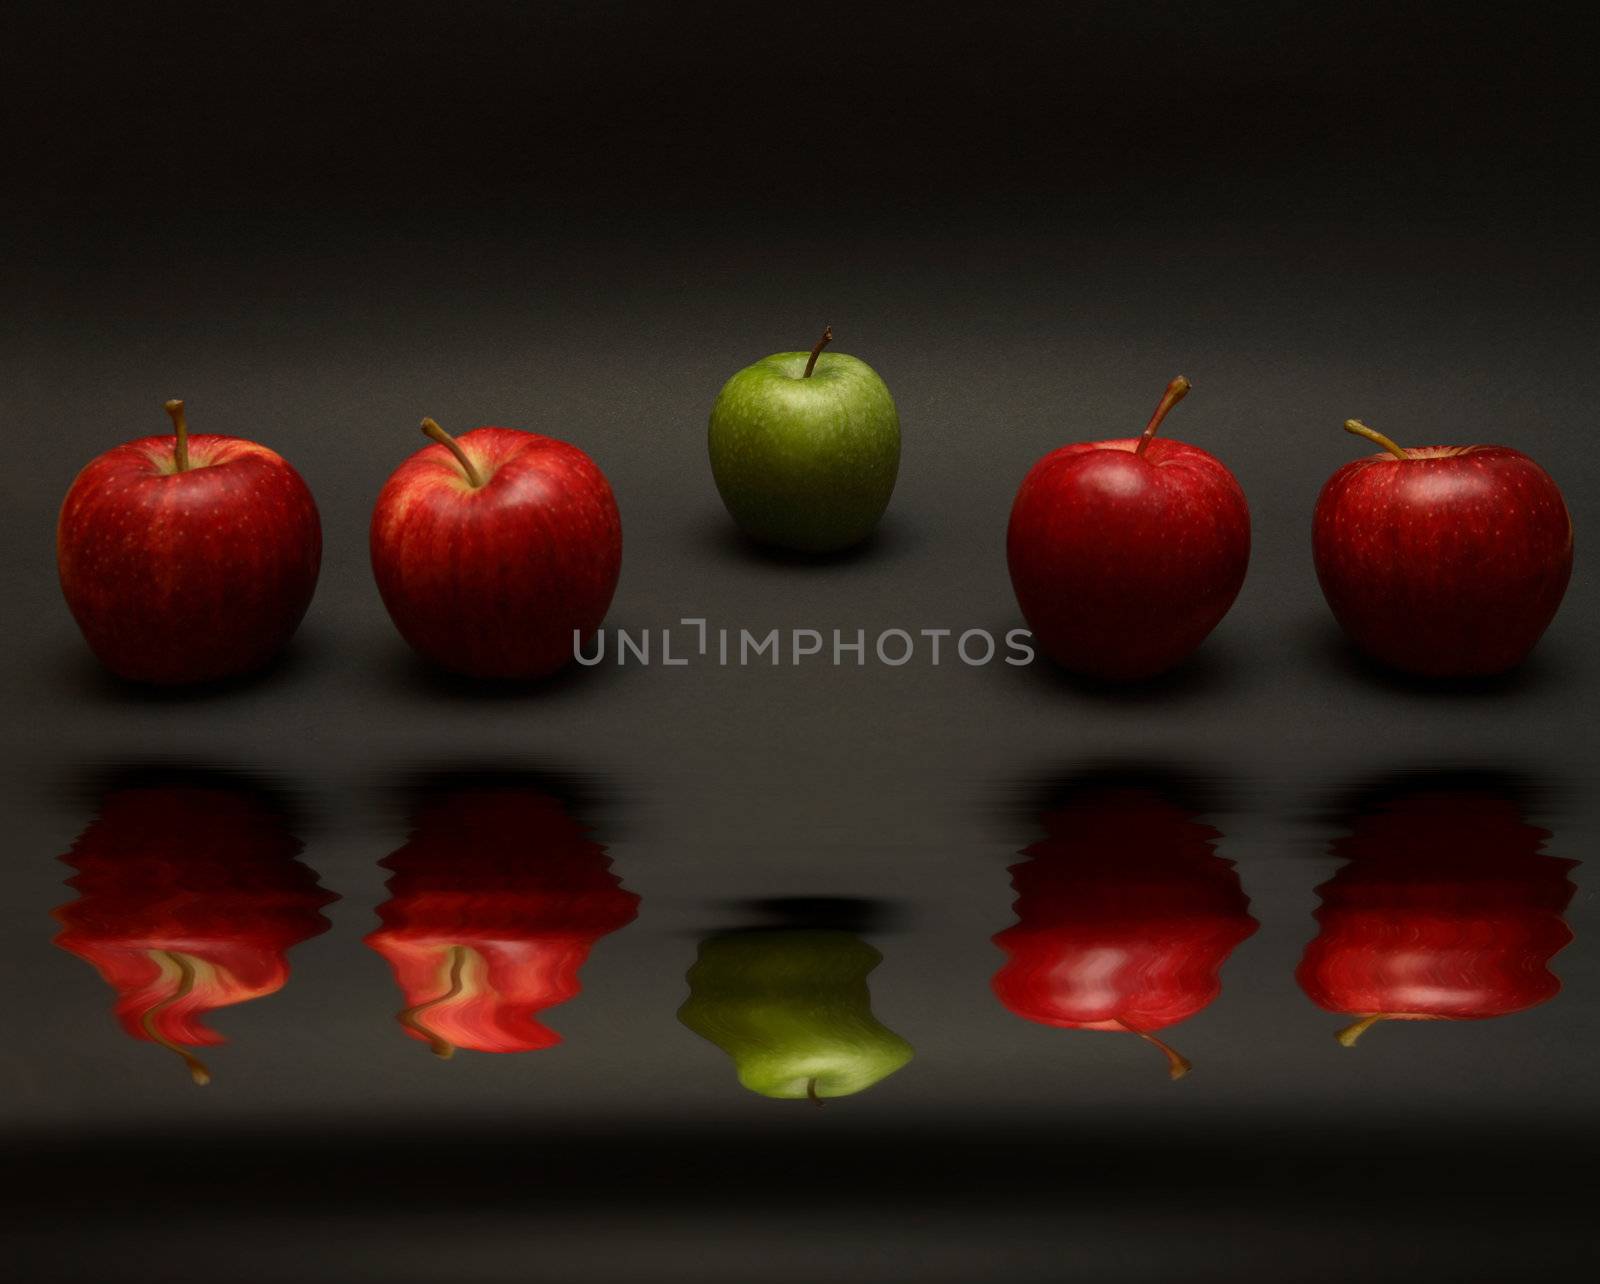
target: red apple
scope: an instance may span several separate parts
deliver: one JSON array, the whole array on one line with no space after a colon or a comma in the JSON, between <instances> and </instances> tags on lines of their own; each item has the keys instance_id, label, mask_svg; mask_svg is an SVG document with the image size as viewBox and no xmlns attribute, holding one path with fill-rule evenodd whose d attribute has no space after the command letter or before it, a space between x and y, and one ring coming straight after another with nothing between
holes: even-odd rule
<instances>
[{"instance_id":1,"label":"red apple","mask_svg":"<svg viewBox=\"0 0 1600 1284\"><path fill-rule=\"evenodd\" d=\"M429 418L422 430L437 443L418 451L392 474L379 496L369 531L373 566L381 596L400 633L418 653L441 667L473 677L526 679L549 675L573 658L575 640L591 635L602 623L618 582L621 558L621 521L608 481L587 454L568 443L520 430L481 426L454 440Z\"/></svg>"},{"instance_id":2,"label":"red apple","mask_svg":"<svg viewBox=\"0 0 1600 1284\"><path fill-rule=\"evenodd\" d=\"M1303 990L1319 1007L1360 1018L1338 1034L1347 1047L1376 1022L1391 1020L1475 1020L1501 1016L1543 1003L1558 994L1561 985L1548 963L1573 937L1562 916L1575 890L1567 875L1576 863L1543 854L1548 832L1526 823L1516 797L1483 784L1467 787L1445 783L1444 787L1412 786L1363 806L1332 851L1349 861L1320 889L1319 933L1307 948L1296 975Z\"/></svg>"},{"instance_id":3,"label":"red apple","mask_svg":"<svg viewBox=\"0 0 1600 1284\"><path fill-rule=\"evenodd\" d=\"M394 873L388 883L390 898L378 911L383 926L365 940L391 964L408 1006L397 1017L409 1036L427 1043L441 1057L450 1057L457 1047L496 1053L526 1052L558 1044L561 1037L536 1019L536 1014L579 993L578 972L596 941L634 920L639 898L621 887L605 852L555 798L533 785L505 780L456 785L423 797L408 841L382 863Z\"/></svg>"},{"instance_id":4,"label":"red apple","mask_svg":"<svg viewBox=\"0 0 1600 1284\"><path fill-rule=\"evenodd\" d=\"M1214 854L1217 831L1197 821L1186 806L1154 789L1108 782L1091 784L1044 818L1048 838L1025 849L1026 860L1011 868L1018 923L993 938L1010 959L992 981L1001 1004L1020 1017L1051 1026L1135 1034L1165 1051L1174 1080L1189 1071L1189 1062L1152 1034L1202 1011L1220 992L1219 970L1234 948L1258 928L1231 862Z\"/></svg>"},{"instance_id":5,"label":"red apple","mask_svg":"<svg viewBox=\"0 0 1600 1284\"><path fill-rule=\"evenodd\" d=\"M57 528L58 571L68 605L94 654L112 671L127 679L160 684L192 683L236 676L258 669L283 649L306 612L317 582L321 556L321 527L313 497L298 473L275 452L254 442L220 435L188 435L181 400L166 403L177 434L134 440L98 456L77 475L62 505Z\"/></svg>"},{"instance_id":6,"label":"red apple","mask_svg":"<svg viewBox=\"0 0 1600 1284\"><path fill-rule=\"evenodd\" d=\"M1039 461L1025 478L1012 507L1006 554L1014 590L1030 630L1046 653L1069 671L1120 681L1146 678L1171 668L1193 652L1226 614L1244 581L1250 549L1250 517L1244 494L1229 469L1205 450L1155 435L1165 415L1190 389L1187 379L1173 379L1140 438L1090 442L1061 447Z\"/></svg>"},{"instance_id":7,"label":"red apple","mask_svg":"<svg viewBox=\"0 0 1600 1284\"><path fill-rule=\"evenodd\" d=\"M1384 446L1384 452L1347 463L1330 478L1316 502L1312 549L1319 582L1335 618L1360 650L1393 668L1431 677L1481 676L1504 672L1523 660L1550 624L1562 600L1572 568L1572 522L1557 484L1536 462L1512 448L1493 446L1403 448L1353 419L1345 427Z\"/></svg>"},{"instance_id":8,"label":"red apple","mask_svg":"<svg viewBox=\"0 0 1600 1284\"><path fill-rule=\"evenodd\" d=\"M129 1036L161 1045L183 1058L197 1084L209 1082L209 1070L189 1049L224 1041L202 1020L209 1011L276 992L288 979L287 949L328 929L320 908L337 899L297 857L302 846L269 796L228 777L191 777L165 785L148 776L108 791L94 820L63 859L78 872L68 881L79 897L54 912L63 929L54 943L93 964L118 993L115 1012Z\"/></svg>"}]
</instances>

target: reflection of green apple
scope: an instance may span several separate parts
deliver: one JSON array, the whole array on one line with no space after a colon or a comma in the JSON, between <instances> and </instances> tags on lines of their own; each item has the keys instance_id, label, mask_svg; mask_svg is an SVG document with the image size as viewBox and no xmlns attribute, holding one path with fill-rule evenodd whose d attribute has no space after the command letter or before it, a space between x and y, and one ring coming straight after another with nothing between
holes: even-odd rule
<instances>
[{"instance_id":1,"label":"reflection of green apple","mask_svg":"<svg viewBox=\"0 0 1600 1284\"><path fill-rule=\"evenodd\" d=\"M877 950L848 932L829 930L759 930L728 934L705 940L687 977L691 996L678 1012L679 1021L732 1056L741 1083L756 1094L783 1099L840 1097L860 1092L903 1067L914 1056L912 1046L874 1019L866 978L883 958Z\"/></svg>"},{"instance_id":2,"label":"reflection of green apple","mask_svg":"<svg viewBox=\"0 0 1600 1284\"><path fill-rule=\"evenodd\" d=\"M709 418L709 449L714 478L724 503L740 528L760 542L807 553L837 552L860 542L874 530L890 499L898 471L900 440L898 415L888 388L870 366L854 357L820 350L832 335L829 330L811 353L793 352L771 355L732 375L719 394Z\"/></svg>"}]
</instances>

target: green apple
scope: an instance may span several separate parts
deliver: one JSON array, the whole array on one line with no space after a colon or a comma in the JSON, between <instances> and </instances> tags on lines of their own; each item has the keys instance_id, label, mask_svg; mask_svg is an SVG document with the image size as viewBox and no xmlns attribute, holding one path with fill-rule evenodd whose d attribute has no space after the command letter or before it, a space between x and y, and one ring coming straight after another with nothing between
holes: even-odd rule
<instances>
[{"instance_id":1,"label":"green apple","mask_svg":"<svg viewBox=\"0 0 1600 1284\"><path fill-rule=\"evenodd\" d=\"M821 1100L860 1092L900 1069L914 1056L912 1047L873 1017L866 977L883 958L877 950L847 931L782 929L741 931L704 940L688 977L690 996L677 1015L683 1024L732 1057L740 1082L751 1091L771 1098Z\"/></svg>"},{"instance_id":2,"label":"green apple","mask_svg":"<svg viewBox=\"0 0 1600 1284\"><path fill-rule=\"evenodd\" d=\"M872 368L855 357L821 350L833 337L829 328L810 353L790 352L771 355L734 374L720 391L709 417L709 450L714 478L723 502L741 530L762 543L808 553L838 552L871 535L889 502L898 471L900 439L898 415L888 388Z\"/></svg>"}]
</instances>

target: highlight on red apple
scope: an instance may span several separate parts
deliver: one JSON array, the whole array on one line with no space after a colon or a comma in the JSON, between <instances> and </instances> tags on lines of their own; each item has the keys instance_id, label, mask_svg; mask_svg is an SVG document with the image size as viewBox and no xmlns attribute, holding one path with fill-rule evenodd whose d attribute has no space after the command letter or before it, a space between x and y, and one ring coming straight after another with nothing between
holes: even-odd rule
<instances>
[{"instance_id":1,"label":"highlight on red apple","mask_svg":"<svg viewBox=\"0 0 1600 1284\"><path fill-rule=\"evenodd\" d=\"M1088 771L1046 791L1049 802L1040 820L1047 836L1024 849L1025 860L1011 867L1017 923L992 938L1008 959L991 983L1000 1003L1015 1015L1047 1026L1136 1036L1164 1054L1173 1080L1188 1074L1192 1063L1156 1033L1202 1012L1221 992L1220 970L1234 949L1258 929L1233 864L1214 852L1221 833L1198 819L1200 786L1176 773L1153 767Z\"/></svg>"},{"instance_id":2,"label":"highlight on red apple","mask_svg":"<svg viewBox=\"0 0 1600 1284\"><path fill-rule=\"evenodd\" d=\"M111 671L128 680L163 685L192 684L240 676L259 670L284 649L308 609L317 582L322 551L320 519L310 491L293 467L273 451L250 440L214 434L189 435L183 401L166 402L175 434L134 439L95 458L75 477L59 513L56 542L59 578L67 604L92 652Z\"/></svg>"},{"instance_id":3,"label":"highlight on red apple","mask_svg":"<svg viewBox=\"0 0 1600 1284\"><path fill-rule=\"evenodd\" d=\"M1007 534L1007 560L1014 591L1029 628L1045 653L1067 670L1094 678L1122 681L1150 678L1170 669L1195 651L1229 611L1244 581L1250 553L1250 517L1245 495L1231 472L1208 451L1157 434L1170 410L1191 391L1188 379L1173 378L1141 435L1061 446L1036 463L1024 479L1013 504Z\"/></svg>"},{"instance_id":4,"label":"highlight on red apple","mask_svg":"<svg viewBox=\"0 0 1600 1284\"><path fill-rule=\"evenodd\" d=\"M1563 915L1575 891L1568 874L1578 863L1545 854L1550 832L1531 824L1524 813L1531 793L1527 783L1503 774L1442 772L1411 776L1358 791L1340 807L1346 832L1331 845L1331 853L1347 862L1319 890L1318 935L1308 946L1296 974L1301 987L1316 1005L1349 1019L1337 1037L1348 1048L1380 1022L1485 1020L1525 1010L1553 999L1562 986L1549 964L1573 937Z\"/></svg>"},{"instance_id":5,"label":"highlight on red apple","mask_svg":"<svg viewBox=\"0 0 1600 1284\"><path fill-rule=\"evenodd\" d=\"M434 443L416 452L391 475L379 495L370 525L370 556L380 595L399 633L418 654L443 669L479 679L534 679L550 675L573 659L575 645L593 634L605 619L621 573L622 533L619 513L608 480L589 456L573 445L535 433L500 427L479 427L454 438L430 418L421 429Z\"/></svg>"},{"instance_id":6,"label":"highlight on red apple","mask_svg":"<svg viewBox=\"0 0 1600 1284\"><path fill-rule=\"evenodd\" d=\"M1570 515L1556 481L1528 456L1508 447L1487 445L1404 447L1358 420L1348 420L1345 429L1382 447L1380 452L1345 464L1328 480L1317 501L1313 525L1313 556L1320 585L1335 619L1358 649L1381 664L1426 677L1478 677L1503 673L1522 662L1551 624L1563 599L1572 568L1573 532Z\"/></svg>"},{"instance_id":7,"label":"highlight on red apple","mask_svg":"<svg viewBox=\"0 0 1600 1284\"><path fill-rule=\"evenodd\" d=\"M283 795L262 782L229 773L154 768L123 773L104 788L95 817L62 858L77 872L68 881L78 898L53 912L62 929L54 943L92 964L117 992L115 1013L128 1036L166 1048L181 1059L198 1085L210 1082L210 1070L194 1050L224 1042L204 1021L215 1010L275 993L289 980L288 950L329 928L321 909L339 898L319 885L316 874L298 859L303 843L294 835Z\"/></svg>"},{"instance_id":8,"label":"highlight on red apple","mask_svg":"<svg viewBox=\"0 0 1600 1284\"><path fill-rule=\"evenodd\" d=\"M492 1053L528 1052L557 1045L562 1037L537 1019L540 1012L571 999L580 991L579 972L595 943L634 920L640 898L622 887L605 850L571 812L560 784L530 773L481 771L443 774L414 788L410 831L407 842L381 863L391 872L388 900L377 910L382 924L365 942L391 965L406 1003L396 1018L404 1033L447 1060L459 1048Z\"/></svg>"}]
</instances>

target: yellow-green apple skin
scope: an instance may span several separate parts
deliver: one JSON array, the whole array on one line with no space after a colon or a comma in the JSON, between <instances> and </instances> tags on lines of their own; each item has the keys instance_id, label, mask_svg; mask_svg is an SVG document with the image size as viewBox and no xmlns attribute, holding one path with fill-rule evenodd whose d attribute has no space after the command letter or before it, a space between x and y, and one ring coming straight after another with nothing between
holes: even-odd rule
<instances>
[{"instance_id":1,"label":"yellow-green apple skin","mask_svg":"<svg viewBox=\"0 0 1600 1284\"><path fill-rule=\"evenodd\" d=\"M847 931L782 929L737 932L706 939L688 976L691 996L678 1012L680 1022L731 1056L741 1085L758 1094L777 1099L821 1099L858 1094L902 1068L914 1057L912 1046L874 1018L866 977L883 960L879 951Z\"/></svg>"},{"instance_id":2,"label":"yellow-green apple skin","mask_svg":"<svg viewBox=\"0 0 1600 1284\"><path fill-rule=\"evenodd\" d=\"M714 478L722 500L738 526L751 538L769 545L812 554L839 552L861 542L874 531L890 500L897 476L901 449L898 413L887 386L868 364L844 353L821 352L810 377L804 375L810 353L788 352L768 356L733 375L718 394L709 419L709 452Z\"/></svg>"}]
</instances>

